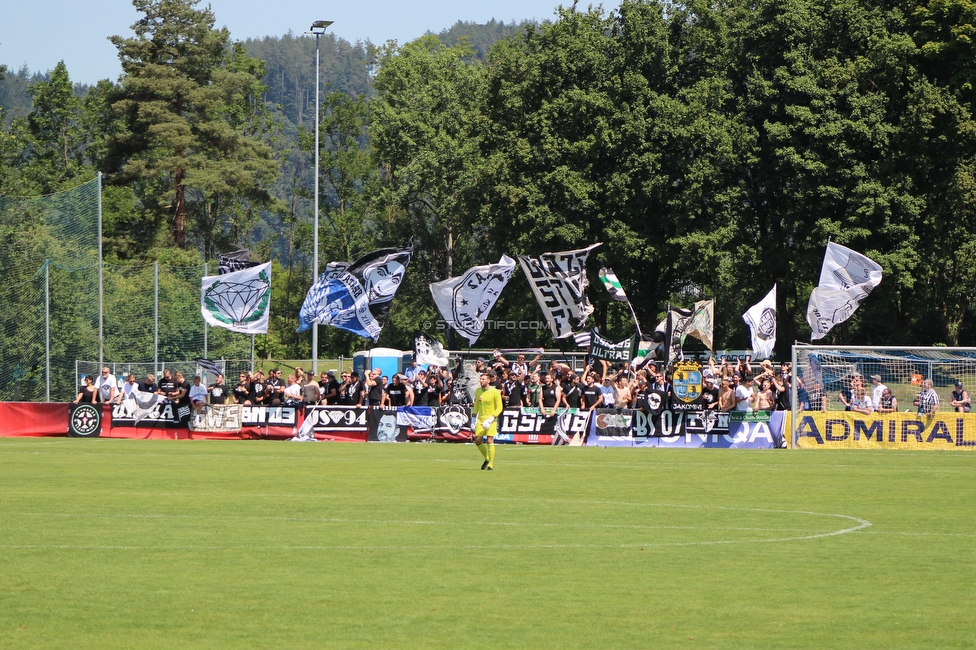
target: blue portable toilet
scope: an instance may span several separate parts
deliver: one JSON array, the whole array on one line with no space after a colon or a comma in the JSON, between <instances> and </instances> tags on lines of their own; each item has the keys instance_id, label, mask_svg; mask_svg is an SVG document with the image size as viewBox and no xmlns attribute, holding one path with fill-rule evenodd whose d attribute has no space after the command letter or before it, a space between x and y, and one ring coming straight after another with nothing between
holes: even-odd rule
<instances>
[{"instance_id":1,"label":"blue portable toilet","mask_svg":"<svg viewBox=\"0 0 976 650\"><path fill-rule=\"evenodd\" d=\"M389 348L372 348L374 349L355 352L353 360L353 370L363 377L365 373L375 368L381 368L382 374L390 377L403 370L403 351Z\"/></svg>"}]
</instances>

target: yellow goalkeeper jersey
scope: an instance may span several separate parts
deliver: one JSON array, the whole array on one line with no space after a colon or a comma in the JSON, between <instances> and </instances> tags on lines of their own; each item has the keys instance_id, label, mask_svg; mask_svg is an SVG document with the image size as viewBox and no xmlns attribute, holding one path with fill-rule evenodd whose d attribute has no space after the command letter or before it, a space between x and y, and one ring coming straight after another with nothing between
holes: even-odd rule
<instances>
[{"instance_id":1,"label":"yellow goalkeeper jersey","mask_svg":"<svg viewBox=\"0 0 976 650\"><path fill-rule=\"evenodd\" d=\"M495 417L501 414L503 407L502 397L500 391L492 385L487 388L480 387L476 390L473 411L476 417L476 422L480 423L490 416Z\"/></svg>"}]
</instances>

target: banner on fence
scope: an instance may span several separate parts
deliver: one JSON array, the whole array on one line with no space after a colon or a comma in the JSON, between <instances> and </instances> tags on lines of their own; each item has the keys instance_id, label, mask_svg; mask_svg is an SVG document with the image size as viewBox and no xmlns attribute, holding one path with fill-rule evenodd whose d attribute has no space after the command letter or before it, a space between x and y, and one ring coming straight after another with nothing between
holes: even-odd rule
<instances>
[{"instance_id":1,"label":"banner on fence","mask_svg":"<svg viewBox=\"0 0 976 650\"><path fill-rule=\"evenodd\" d=\"M398 424L399 409L395 407L391 408L374 408L368 410L367 419L368 431L367 440L373 442L403 442L407 441L406 432L406 427L401 428Z\"/></svg>"},{"instance_id":2,"label":"banner on fence","mask_svg":"<svg viewBox=\"0 0 976 650\"><path fill-rule=\"evenodd\" d=\"M640 411L632 411L628 428L625 409L596 409L592 418L586 445L605 446L707 447L732 448L776 448L784 446L784 411L756 414L748 421L740 421L729 413L704 410L692 411L675 411L667 409L651 414Z\"/></svg>"},{"instance_id":3,"label":"banner on fence","mask_svg":"<svg viewBox=\"0 0 976 650\"><path fill-rule=\"evenodd\" d=\"M221 405L205 405L201 413L194 413L190 421L190 430L194 432L219 433L238 433L242 430L243 414L243 406L235 404L223 404Z\"/></svg>"},{"instance_id":4,"label":"banner on fence","mask_svg":"<svg viewBox=\"0 0 976 650\"><path fill-rule=\"evenodd\" d=\"M295 427L297 423L297 412L302 407L294 406L250 406L244 405L242 409L242 426L247 427Z\"/></svg>"},{"instance_id":5,"label":"banner on fence","mask_svg":"<svg viewBox=\"0 0 976 650\"><path fill-rule=\"evenodd\" d=\"M367 408L363 407L331 406L306 407L305 418L312 419L314 433L328 436L335 434L358 433L365 434L367 430Z\"/></svg>"},{"instance_id":6,"label":"banner on fence","mask_svg":"<svg viewBox=\"0 0 976 650\"><path fill-rule=\"evenodd\" d=\"M173 402L163 399L154 403L147 409L143 409L137 406L133 406L133 400L125 400L120 404L112 404L112 427L162 428L177 429L188 429L192 414L192 409L189 400L182 402Z\"/></svg>"},{"instance_id":7,"label":"banner on fence","mask_svg":"<svg viewBox=\"0 0 976 650\"><path fill-rule=\"evenodd\" d=\"M976 450L976 414L950 412L919 416L915 413L900 413L863 415L853 412L803 412L797 415L796 434L796 447L801 448L818 448L822 449L843 448L953 449Z\"/></svg>"},{"instance_id":8,"label":"banner on fence","mask_svg":"<svg viewBox=\"0 0 976 650\"><path fill-rule=\"evenodd\" d=\"M446 407L440 407L435 410L436 417L434 425L433 435L435 440L463 442L471 441L473 437L472 411L470 406L455 405Z\"/></svg>"},{"instance_id":9,"label":"banner on fence","mask_svg":"<svg viewBox=\"0 0 976 650\"><path fill-rule=\"evenodd\" d=\"M76 405L72 404L69 409L68 437L100 437L102 426L102 412L100 404L81 403Z\"/></svg>"},{"instance_id":10,"label":"banner on fence","mask_svg":"<svg viewBox=\"0 0 976 650\"><path fill-rule=\"evenodd\" d=\"M545 415L537 408L523 408L519 409L504 409L500 417L495 441L505 443L544 444L566 444L572 440L573 436L578 434L581 438L586 436L589 412L575 409L560 409L553 415Z\"/></svg>"}]
</instances>

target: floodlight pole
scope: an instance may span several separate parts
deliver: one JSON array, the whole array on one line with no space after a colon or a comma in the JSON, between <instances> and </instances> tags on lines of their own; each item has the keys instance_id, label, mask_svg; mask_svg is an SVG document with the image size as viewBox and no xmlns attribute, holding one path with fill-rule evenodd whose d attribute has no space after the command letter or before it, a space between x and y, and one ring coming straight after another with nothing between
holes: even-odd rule
<instances>
[{"instance_id":1,"label":"floodlight pole","mask_svg":"<svg viewBox=\"0 0 976 650\"><path fill-rule=\"evenodd\" d=\"M313 248L313 285L318 279L319 259L319 155L320 88L319 72L320 60L320 37L334 21L317 20L313 22L308 33L314 34L316 38L316 82L315 101L316 105L315 116L314 188ZM318 376L318 322L312 322L312 372L314 376Z\"/></svg>"}]
</instances>

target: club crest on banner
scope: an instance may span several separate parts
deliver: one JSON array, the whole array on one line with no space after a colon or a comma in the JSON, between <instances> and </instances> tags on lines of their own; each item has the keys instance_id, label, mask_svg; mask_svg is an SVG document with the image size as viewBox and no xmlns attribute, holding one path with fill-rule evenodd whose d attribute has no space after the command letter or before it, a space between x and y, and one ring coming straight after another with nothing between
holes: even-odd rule
<instances>
[{"instance_id":1,"label":"club crest on banner","mask_svg":"<svg viewBox=\"0 0 976 650\"><path fill-rule=\"evenodd\" d=\"M459 433L462 429L470 425L469 421L470 419L469 413L464 407L458 406L453 406L440 409L439 422L446 427L451 433L455 434Z\"/></svg>"},{"instance_id":2,"label":"club crest on banner","mask_svg":"<svg viewBox=\"0 0 976 650\"><path fill-rule=\"evenodd\" d=\"M101 411L100 406L86 403L75 406L70 410L69 423L69 437L99 437L101 430Z\"/></svg>"},{"instance_id":3,"label":"club crest on banner","mask_svg":"<svg viewBox=\"0 0 976 650\"><path fill-rule=\"evenodd\" d=\"M700 400L703 390L702 364L695 361L678 361L674 366L672 381L673 394L677 400L684 404L691 404L696 403Z\"/></svg>"},{"instance_id":4,"label":"club crest on banner","mask_svg":"<svg viewBox=\"0 0 976 650\"><path fill-rule=\"evenodd\" d=\"M757 330L757 335L760 340L766 340L775 339L776 335L776 313L775 309L766 307L762 312L760 316L758 329Z\"/></svg>"}]
</instances>

